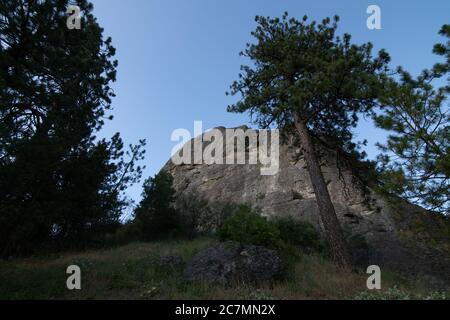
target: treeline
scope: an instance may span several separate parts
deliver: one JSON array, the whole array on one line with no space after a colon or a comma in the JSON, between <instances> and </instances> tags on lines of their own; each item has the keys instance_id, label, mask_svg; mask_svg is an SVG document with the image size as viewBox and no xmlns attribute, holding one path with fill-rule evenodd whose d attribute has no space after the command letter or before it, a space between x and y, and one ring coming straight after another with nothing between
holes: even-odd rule
<instances>
[{"instance_id":1,"label":"treeline","mask_svg":"<svg viewBox=\"0 0 450 320\"><path fill-rule=\"evenodd\" d=\"M126 188L140 180L143 168L138 164L144 157L145 139L125 148L119 133L108 139L98 139L97 135L106 121L111 119L111 99L115 96L110 84L116 80L115 49L92 14L92 5L86 0L76 0L82 15L81 30L69 30L66 25L69 0L0 0L0 257L58 249L62 250L132 240L150 240L170 236L196 236L197 215L176 211L172 205L174 201L185 201L185 208L195 214L191 199L174 199L171 176L162 172L144 183L143 199L134 211L133 220L123 225L119 219L131 202L125 195ZM376 187L388 195L400 196L436 212L449 214L450 137L448 105L450 58L450 26L445 24L439 32L447 41L436 45L432 51L445 59L414 77L402 68L389 68L390 56L384 51L373 57L371 43L359 46L352 44L350 35L336 36L338 18L308 23L306 17L299 21L286 14L279 18L256 17L258 26L253 34L256 42L248 45L242 54L253 60L254 66L243 66L239 80L232 85L231 93L243 97L238 104L229 107L230 112L250 112L262 128L276 124L301 140L304 154L308 155L308 168L317 189L316 196L321 207L321 217L329 227L330 243L339 243L339 226L333 223L335 215L320 173L319 158L310 142L314 140L361 159L363 155L352 140L352 130L361 114L372 116L377 126L391 132L386 144L380 145L382 150L376 170ZM345 243L341 243L333 252L337 256L344 251ZM205 206L201 199L196 199L198 205Z\"/></svg>"},{"instance_id":2,"label":"treeline","mask_svg":"<svg viewBox=\"0 0 450 320\"><path fill-rule=\"evenodd\" d=\"M110 139L97 139L96 135L106 120L112 118L109 112L114 94L110 86L116 79L117 62L114 58L115 51L110 38L105 39L102 30L91 13L92 5L86 1L77 1L83 17L81 30L69 30L66 25L68 1L55 0L46 1L1 0L0 5L0 256L31 253L48 249L78 247L91 243L101 234L112 232L120 226L119 219L128 202L124 194L125 189L140 178L142 170L136 163L143 158L145 141L140 141L126 150L118 133Z\"/></svg>"}]
</instances>

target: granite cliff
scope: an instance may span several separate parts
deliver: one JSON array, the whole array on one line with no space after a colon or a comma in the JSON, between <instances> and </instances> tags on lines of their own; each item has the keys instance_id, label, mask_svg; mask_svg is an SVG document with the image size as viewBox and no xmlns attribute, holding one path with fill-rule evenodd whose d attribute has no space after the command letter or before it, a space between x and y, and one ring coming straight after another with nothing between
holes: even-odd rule
<instances>
[{"instance_id":1,"label":"granite cliff","mask_svg":"<svg viewBox=\"0 0 450 320\"><path fill-rule=\"evenodd\" d=\"M367 173L361 172L356 174L354 168L341 162L334 151L321 147L321 167L339 220L351 248L355 263L364 269L371 264L379 265L382 270L395 271L409 278L419 279L434 287L450 287L450 230L449 221L420 207L410 204L403 200L390 198L379 194L367 185L361 177ZM221 220L229 205L245 203L259 210L267 218L286 215L312 223L318 231L323 232L313 190L309 179L308 172L299 147L289 142L283 142L279 148L279 171L273 175L261 175L259 164L236 164L232 165L220 164L189 164L175 165L170 159L163 169L171 173L174 178L174 185L177 200L175 204L182 213L199 215L195 220L198 229L213 229ZM195 207L195 203L207 204L208 210ZM199 142L201 136L187 143ZM255 151L247 147L246 154ZM204 148L208 143L203 141ZM225 128L217 128L223 132Z\"/></svg>"}]
</instances>

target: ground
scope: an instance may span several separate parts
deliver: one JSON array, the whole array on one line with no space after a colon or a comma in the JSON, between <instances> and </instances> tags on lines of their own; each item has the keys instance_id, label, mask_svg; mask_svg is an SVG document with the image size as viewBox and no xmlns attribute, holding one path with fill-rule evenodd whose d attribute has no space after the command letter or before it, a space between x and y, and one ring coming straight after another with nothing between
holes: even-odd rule
<instances>
[{"instance_id":1,"label":"ground","mask_svg":"<svg viewBox=\"0 0 450 320\"><path fill-rule=\"evenodd\" d=\"M312 255L302 255L294 264L287 279L273 284L254 288L243 285L235 288L214 287L203 284L185 282L182 277L182 267L159 267L155 262L163 255L179 255L187 262L195 253L218 241L212 238L202 238L189 241L165 241L149 243L135 243L114 248L63 254L58 256L25 258L0 261L0 299L387 299L406 299L410 298L435 299L447 298L449 294L428 292L420 286L411 284L396 275L382 273L382 288L380 292L369 291L366 287L367 274L361 273L341 272L323 257ZM66 287L66 268L70 265L78 265L81 269L81 290L69 291Z\"/></svg>"}]
</instances>

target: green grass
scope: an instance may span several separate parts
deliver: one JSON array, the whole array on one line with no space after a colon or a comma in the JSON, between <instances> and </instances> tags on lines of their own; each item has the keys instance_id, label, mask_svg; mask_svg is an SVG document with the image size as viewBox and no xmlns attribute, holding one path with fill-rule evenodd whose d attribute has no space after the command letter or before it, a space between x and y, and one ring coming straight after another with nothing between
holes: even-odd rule
<instances>
[{"instance_id":1,"label":"green grass","mask_svg":"<svg viewBox=\"0 0 450 320\"><path fill-rule=\"evenodd\" d=\"M31 258L0 261L0 299L346 299L445 298L441 293L429 293L392 274L383 274L382 284L384 289L380 292L367 291L366 286L366 274L347 273L340 271L324 258L312 255L303 255L292 267L287 279L276 283L270 286L250 287L243 285L233 288L213 287L200 283L189 283L182 279L183 266L172 268L160 268L156 262L161 255L181 255L186 262L196 253L217 241L208 237L189 241L166 241L150 243L135 243L115 248L77 253L68 253L60 256ZM82 290L70 291L66 289L66 267L73 264L78 265L82 273L81 279Z\"/></svg>"}]
</instances>

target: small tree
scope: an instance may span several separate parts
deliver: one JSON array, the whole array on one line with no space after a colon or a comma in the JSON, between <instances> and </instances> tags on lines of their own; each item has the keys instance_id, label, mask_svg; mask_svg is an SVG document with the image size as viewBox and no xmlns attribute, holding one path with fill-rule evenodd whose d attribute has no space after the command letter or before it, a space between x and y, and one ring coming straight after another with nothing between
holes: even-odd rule
<instances>
[{"instance_id":1,"label":"small tree","mask_svg":"<svg viewBox=\"0 0 450 320\"><path fill-rule=\"evenodd\" d=\"M171 236L178 230L177 216L177 212L173 207L174 195L175 191L172 186L173 182L172 176L167 171L162 171L152 178L147 179L144 184L143 198L135 211L135 221L140 229L141 237L145 240L151 240Z\"/></svg>"},{"instance_id":2,"label":"small tree","mask_svg":"<svg viewBox=\"0 0 450 320\"><path fill-rule=\"evenodd\" d=\"M439 33L447 38L447 43L435 45L434 52L446 57L446 61L435 65L432 69L423 71L421 75L415 79L407 72L399 67L400 81L391 80L387 87L386 94L382 101L384 107L374 117L376 125L390 132L387 143L378 145L384 153L379 156L381 173L382 190L405 198L410 201L421 205L432 210L448 214L450 209L450 137L448 95L450 91L449 85L435 88L433 84L435 79L439 79L448 74L450 69L450 25L444 25Z\"/></svg>"},{"instance_id":3,"label":"small tree","mask_svg":"<svg viewBox=\"0 0 450 320\"><path fill-rule=\"evenodd\" d=\"M256 44L247 44L247 48L240 54L252 60L252 66L242 66L238 81L234 82L231 87L231 94L240 94L242 99L227 109L232 112L249 112L261 127L266 128L274 124L287 130L293 130L299 139L311 180L333 260L338 266L349 267L351 258L322 174L312 137L324 135L335 137L340 145L348 144L352 137L350 129L356 125L359 112L367 111L373 106L381 88L380 79L390 57L382 50L377 58L372 58L372 47L370 43L358 46L350 43L351 36L345 33L342 38L335 35L337 27L338 17L334 18L333 23L328 17L319 24L313 22L308 24L306 15L301 22L285 13L282 18L256 17L257 27L252 34L256 39Z\"/></svg>"},{"instance_id":4,"label":"small tree","mask_svg":"<svg viewBox=\"0 0 450 320\"><path fill-rule=\"evenodd\" d=\"M176 199L176 206L183 209L179 214L179 222L182 229L183 235L191 239L201 233L213 230L217 227L217 223L220 218L220 214L218 214L212 209L207 200L201 197L201 195L195 192L191 192L188 194L182 195Z\"/></svg>"}]
</instances>

